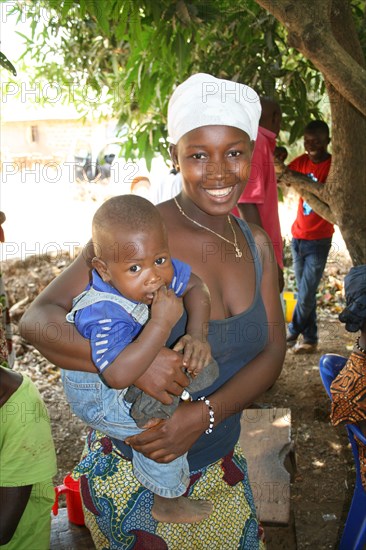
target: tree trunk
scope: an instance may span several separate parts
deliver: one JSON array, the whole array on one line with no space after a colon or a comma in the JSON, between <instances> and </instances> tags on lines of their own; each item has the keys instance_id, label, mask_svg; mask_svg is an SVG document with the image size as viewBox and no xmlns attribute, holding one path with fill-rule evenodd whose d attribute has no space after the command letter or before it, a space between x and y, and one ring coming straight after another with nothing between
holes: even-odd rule
<instances>
[{"instance_id":1,"label":"tree trunk","mask_svg":"<svg viewBox=\"0 0 366 550\"><path fill-rule=\"evenodd\" d=\"M320 215L338 224L354 265L366 264L366 172L364 164L366 157L366 86L362 83L366 74L364 57L356 31L349 3L344 0L325 0L309 2L309 0L277 0L273 2L266 0L255 0L263 7L269 11L289 29L289 43L295 47L321 71L325 80L331 109L332 123L332 165L323 193L319 194L314 190L315 199L310 195L304 196L311 191L298 182L293 185ZM330 209L330 215L326 215L326 204ZM356 68L359 75L354 78ZM350 60L347 67L344 62ZM288 174L284 179L291 178ZM319 203L319 197L323 204Z\"/></svg>"},{"instance_id":2,"label":"tree trunk","mask_svg":"<svg viewBox=\"0 0 366 550\"><path fill-rule=\"evenodd\" d=\"M332 151L333 155L331 171L329 175L330 207L334 214L354 265L366 264L366 172L364 163L366 159L366 117L353 107L344 97L341 90L337 90L325 79L331 108L332 122ZM343 0L333 0L331 16L332 29L337 40L355 59L360 65L360 69L365 66L365 62L360 45L348 3Z\"/></svg>"},{"instance_id":3,"label":"tree trunk","mask_svg":"<svg viewBox=\"0 0 366 550\"><path fill-rule=\"evenodd\" d=\"M366 71L363 63L357 59L359 52L363 58L361 48L354 25L350 8L349 0L254 0L262 7L268 11L288 29L288 44L302 53L304 57L310 60L315 66L344 97L366 117ZM350 41L356 49L349 48L347 42L341 41L334 31L332 23L335 15L343 25L343 31L351 33ZM345 14L346 18L342 21L340 14ZM346 21L350 21L351 29L347 27Z\"/></svg>"}]
</instances>

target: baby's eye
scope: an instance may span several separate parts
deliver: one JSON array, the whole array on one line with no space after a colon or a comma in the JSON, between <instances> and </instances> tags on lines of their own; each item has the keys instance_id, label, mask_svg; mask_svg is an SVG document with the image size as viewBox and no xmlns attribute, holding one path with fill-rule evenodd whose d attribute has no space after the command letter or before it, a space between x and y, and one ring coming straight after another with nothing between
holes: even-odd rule
<instances>
[{"instance_id":1,"label":"baby's eye","mask_svg":"<svg viewBox=\"0 0 366 550\"><path fill-rule=\"evenodd\" d=\"M229 157L236 157L240 156L241 152L237 150L233 151L230 151L228 154Z\"/></svg>"},{"instance_id":2,"label":"baby's eye","mask_svg":"<svg viewBox=\"0 0 366 550\"><path fill-rule=\"evenodd\" d=\"M200 160L206 158L206 155L203 153L196 153L192 155L192 158Z\"/></svg>"},{"instance_id":3,"label":"baby's eye","mask_svg":"<svg viewBox=\"0 0 366 550\"><path fill-rule=\"evenodd\" d=\"M134 265L130 267L129 270L130 271L134 273L135 273L141 270L141 266L137 265Z\"/></svg>"},{"instance_id":4,"label":"baby's eye","mask_svg":"<svg viewBox=\"0 0 366 550\"><path fill-rule=\"evenodd\" d=\"M156 261L155 259L155 264L157 265L161 265L166 262L166 258L162 257L160 259L159 257Z\"/></svg>"}]
</instances>

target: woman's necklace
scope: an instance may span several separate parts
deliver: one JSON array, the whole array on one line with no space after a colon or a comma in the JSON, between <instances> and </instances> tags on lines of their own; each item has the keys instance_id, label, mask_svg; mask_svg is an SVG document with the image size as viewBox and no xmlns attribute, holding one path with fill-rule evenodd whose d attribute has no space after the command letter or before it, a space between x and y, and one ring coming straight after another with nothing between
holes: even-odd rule
<instances>
[{"instance_id":1,"label":"woman's necklace","mask_svg":"<svg viewBox=\"0 0 366 550\"><path fill-rule=\"evenodd\" d=\"M181 207L174 196L174 201L178 209L183 216L193 223L199 227L208 231L212 233L221 239L235 247L235 254L236 258L242 258L242 252L239 247L238 244L235 231L234 229L229 214L227 217L228 222L232 232L235 241L231 241L218 233L217 233L211 229L201 224L188 216Z\"/></svg>"}]
</instances>

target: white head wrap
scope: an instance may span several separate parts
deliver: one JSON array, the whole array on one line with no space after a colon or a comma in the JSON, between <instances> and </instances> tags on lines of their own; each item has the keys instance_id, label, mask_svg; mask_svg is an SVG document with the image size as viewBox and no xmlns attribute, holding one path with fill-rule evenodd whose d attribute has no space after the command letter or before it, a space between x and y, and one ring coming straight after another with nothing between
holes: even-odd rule
<instances>
[{"instance_id":1,"label":"white head wrap","mask_svg":"<svg viewBox=\"0 0 366 550\"><path fill-rule=\"evenodd\" d=\"M190 77L177 87L171 96L168 106L168 141L173 144L177 144L180 138L188 132L199 127L210 125L222 125L235 127L241 129L249 136L250 140L255 140L257 136L259 120L261 115L261 106L259 97L253 89L246 85L227 80L216 78L210 74L198 73Z\"/></svg>"}]
</instances>

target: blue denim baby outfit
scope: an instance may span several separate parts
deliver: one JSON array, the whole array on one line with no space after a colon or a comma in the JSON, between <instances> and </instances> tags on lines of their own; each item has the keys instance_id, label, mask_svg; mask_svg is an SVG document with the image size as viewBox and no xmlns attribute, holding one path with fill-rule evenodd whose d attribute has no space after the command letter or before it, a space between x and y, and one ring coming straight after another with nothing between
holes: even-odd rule
<instances>
[{"instance_id":1,"label":"blue denim baby outfit","mask_svg":"<svg viewBox=\"0 0 366 550\"><path fill-rule=\"evenodd\" d=\"M92 282L84 293L75 298L72 311L66 317L69 322L74 322L79 332L90 340L93 361L101 375L122 351L141 331L149 316L149 306L128 300L113 287L101 279L94 269ZM126 402L124 397L128 388L120 390L109 388L98 374L76 371L62 370L62 379L66 396L73 412L87 424L111 437L123 441L128 437L142 432L130 415L131 403ZM189 482L189 472L186 454L167 464L158 463L145 457L134 450L132 460L136 478L146 487L162 497L173 498L181 495L185 492ZM178 260L173 259L174 276L170 286L175 292L177 296L181 296L187 287L191 272L190 266Z\"/></svg>"}]
</instances>

